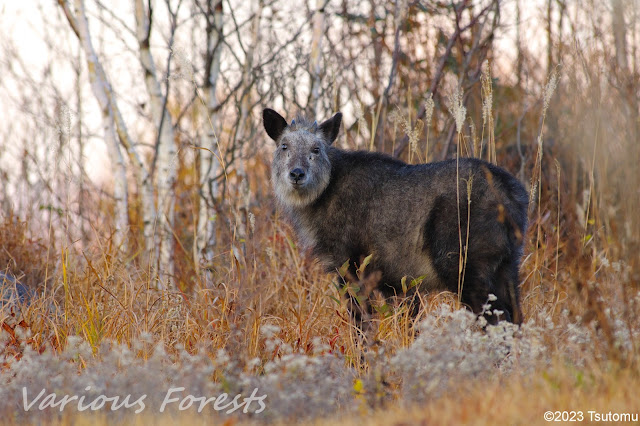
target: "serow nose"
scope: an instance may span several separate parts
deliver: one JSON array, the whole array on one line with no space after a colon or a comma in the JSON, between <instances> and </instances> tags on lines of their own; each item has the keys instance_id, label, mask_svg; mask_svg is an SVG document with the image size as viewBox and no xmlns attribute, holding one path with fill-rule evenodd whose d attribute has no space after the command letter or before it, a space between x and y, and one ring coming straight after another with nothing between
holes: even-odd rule
<instances>
[{"instance_id":1,"label":"serow nose","mask_svg":"<svg viewBox=\"0 0 640 426\"><path fill-rule=\"evenodd\" d=\"M290 173L290 179L296 183L300 181L304 178L305 174L303 170L299 168L294 168Z\"/></svg>"}]
</instances>

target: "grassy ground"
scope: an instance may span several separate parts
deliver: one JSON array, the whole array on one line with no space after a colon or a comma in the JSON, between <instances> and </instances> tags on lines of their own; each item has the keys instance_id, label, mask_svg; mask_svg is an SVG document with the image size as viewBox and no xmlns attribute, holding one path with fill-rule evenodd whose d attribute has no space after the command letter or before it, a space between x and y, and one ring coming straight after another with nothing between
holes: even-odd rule
<instances>
[{"instance_id":1,"label":"grassy ground","mask_svg":"<svg viewBox=\"0 0 640 426\"><path fill-rule=\"evenodd\" d=\"M365 337L352 327L333 276L323 273L319 265L298 251L289 228L278 217L259 215L244 265L231 257L217 267L226 277L208 288L199 288L192 294L161 292L151 288L143 272L107 250L81 261L72 253L55 254L42 243L26 238L27 225L7 220L3 226L4 239L24 248L23 259L43 269L32 274L47 277L43 295L16 314L6 306L2 309L4 350L2 411L16 422L33 421L110 423L114 419L145 424L151 417L154 422L225 420L232 423L249 421L333 423L410 424L495 423L543 423L545 411L587 411L631 413L638 409L634 391L640 381L637 361L640 294L619 285L630 272L623 262L582 258L587 265L564 276L566 281L544 279L544 274L535 270L535 262L564 269L562 257L553 248L541 247L538 253L529 246L522 266L525 324L521 329L504 325L483 331L466 310L456 310L456 296L446 293L424 296L418 318L409 316L406 301L396 301L391 310L378 312ZM214 397L222 393L249 395L254 387L267 396L263 413L221 416L214 410L175 412L158 412L162 397L171 386L184 386L190 394ZM76 412L73 403L61 413L54 409L23 411L22 386L27 386L30 402L41 389L63 395L86 395L87 402L98 396L150 395L144 413L134 416L131 409L119 409L113 416L102 409L93 415ZM582 283L580 274L593 274L598 278ZM529 233L537 233L535 221Z\"/></svg>"}]
</instances>

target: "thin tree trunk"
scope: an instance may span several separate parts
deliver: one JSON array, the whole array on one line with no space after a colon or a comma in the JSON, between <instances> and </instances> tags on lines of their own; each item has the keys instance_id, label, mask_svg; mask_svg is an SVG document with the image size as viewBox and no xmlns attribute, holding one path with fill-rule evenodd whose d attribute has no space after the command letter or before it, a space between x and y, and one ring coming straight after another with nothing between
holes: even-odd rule
<instances>
[{"instance_id":1,"label":"thin tree trunk","mask_svg":"<svg viewBox=\"0 0 640 426\"><path fill-rule=\"evenodd\" d=\"M313 33L312 37L309 70L311 78L310 107L310 113L314 118L317 114L318 103L320 94L321 80L321 67L322 45L325 29L325 0L316 0L316 10L313 19Z\"/></svg>"},{"instance_id":2,"label":"thin tree trunk","mask_svg":"<svg viewBox=\"0 0 640 426\"><path fill-rule=\"evenodd\" d=\"M613 11L612 22L612 28L614 37L616 64L617 66L615 71L618 81L618 86L621 96L625 99L624 112L627 119L629 136L633 142L632 146L637 146L638 139L640 138L640 123L637 90L629 64L628 56L627 33L627 25L624 18L625 9L622 0L612 0Z\"/></svg>"},{"instance_id":3,"label":"thin tree trunk","mask_svg":"<svg viewBox=\"0 0 640 426\"><path fill-rule=\"evenodd\" d=\"M204 140L202 146L206 149L200 150L200 182L201 192L198 222L197 241L197 252L193 254L198 266L197 259L201 256L206 269L210 268L214 255L214 248L216 244L216 217L215 204L219 195L219 190L215 178L220 173L221 167L217 135L219 131L216 111L219 104L216 93L218 78L220 71L222 46L220 42L223 32L223 5L222 0L216 1L215 6L208 0L207 31L207 67L203 93L206 113ZM213 15L213 20L209 21L209 15Z\"/></svg>"},{"instance_id":4,"label":"thin tree trunk","mask_svg":"<svg viewBox=\"0 0 640 426\"><path fill-rule=\"evenodd\" d=\"M547 53L547 76L551 75L552 70L553 66L553 49L552 18L553 10L552 6L553 0L547 0Z\"/></svg>"},{"instance_id":5,"label":"thin tree trunk","mask_svg":"<svg viewBox=\"0 0 640 426\"><path fill-rule=\"evenodd\" d=\"M613 15L612 18L612 27L614 38L615 51L616 59L616 63L619 69L624 72L628 71L627 47L626 34L626 26L624 18L624 8L621 0L612 0Z\"/></svg>"},{"instance_id":6,"label":"thin tree trunk","mask_svg":"<svg viewBox=\"0 0 640 426\"><path fill-rule=\"evenodd\" d=\"M177 152L172 123L157 75L152 55L150 51L150 42L151 22L148 14L144 7L142 0L135 0L136 31L139 47L140 60L144 71L144 80L150 99L150 106L153 123L158 130L158 138L156 171L157 205L156 229L158 233L157 238L149 239L145 216L145 234L146 244L152 244L159 236L160 244L155 244L158 249L158 267L162 281L168 281L174 272L173 254L174 194L174 185L176 178L175 156ZM145 211L146 215L150 215L151 211ZM154 245L147 245L148 249Z\"/></svg>"},{"instance_id":7,"label":"thin tree trunk","mask_svg":"<svg viewBox=\"0 0 640 426\"><path fill-rule=\"evenodd\" d=\"M558 8L559 8L558 19L557 33L556 37L558 41L558 45L556 55L556 62L560 63L562 62L563 54L564 39L563 34L564 21L567 10L566 2L563 0L557 0Z\"/></svg>"},{"instance_id":8,"label":"thin tree trunk","mask_svg":"<svg viewBox=\"0 0 640 426\"><path fill-rule=\"evenodd\" d=\"M518 89L522 90L523 57L522 46L522 39L521 16L521 7L520 0L516 0L516 38L517 60L516 64L517 84Z\"/></svg>"},{"instance_id":9,"label":"thin tree trunk","mask_svg":"<svg viewBox=\"0 0 640 426\"><path fill-rule=\"evenodd\" d=\"M121 249L126 249L126 234L128 227L128 193L126 175L126 169L116 134L115 112L117 108L112 97L112 89L96 53L91 40L84 4L82 0L75 0L76 17L72 14L64 0L58 0L72 28L78 37L85 54L89 73L89 78L92 90L100 106L105 137L114 179L114 198L115 204L114 223L115 229L113 237L115 245Z\"/></svg>"},{"instance_id":10,"label":"thin tree trunk","mask_svg":"<svg viewBox=\"0 0 640 426\"><path fill-rule=\"evenodd\" d=\"M79 149L78 158L77 162L79 166L78 177L78 181L79 185L78 190L79 195L78 200L78 215L80 219L80 227L81 239L83 248L88 248L89 239L85 214L85 178L84 143L82 129L83 108L82 97L82 89L81 78L82 74L81 57L82 55L81 46L79 46L78 57L78 63L75 70L76 74L76 94L77 124L77 141Z\"/></svg>"},{"instance_id":11,"label":"thin tree trunk","mask_svg":"<svg viewBox=\"0 0 640 426\"><path fill-rule=\"evenodd\" d=\"M395 83L397 73L398 63L400 52L400 34L405 11L401 6L399 1L396 1L394 11L394 43L390 69L387 84L381 98L377 102L375 112L372 118L372 129L376 132L372 135L370 149L373 149L373 142L377 137L377 150L381 152L384 150L385 131L387 118L387 111L390 95ZM411 125L411 117L409 117L409 122Z\"/></svg>"},{"instance_id":12,"label":"thin tree trunk","mask_svg":"<svg viewBox=\"0 0 640 426\"><path fill-rule=\"evenodd\" d=\"M236 135L236 148L240 151L238 157L236 168L236 172L239 182L239 193L240 205L235 209L236 223L236 240L241 241L243 252L245 247L244 242L247 236L246 229L247 217L250 198L250 190L247 178L242 150L244 138L246 138L248 117L250 106L251 81L250 81L254 58L255 50L259 42L260 22L262 13L264 6L264 0L258 0L258 4L251 24L252 39L246 54L242 80L243 93L240 102L240 115L238 129Z\"/></svg>"},{"instance_id":13,"label":"thin tree trunk","mask_svg":"<svg viewBox=\"0 0 640 426\"><path fill-rule=\"evenodd\" d=\"M114 182L115 218L115 223L116 231L114 234L114 242L116 246L126 248L126 234L128 226L128 192L126 171L126 167L122 153L119 145L112 113L110 109L102 110L102 123L105 136L105 141L107 145L107 151L110 158L112 173L114 178Z\"/></svg>"}]
</instances>

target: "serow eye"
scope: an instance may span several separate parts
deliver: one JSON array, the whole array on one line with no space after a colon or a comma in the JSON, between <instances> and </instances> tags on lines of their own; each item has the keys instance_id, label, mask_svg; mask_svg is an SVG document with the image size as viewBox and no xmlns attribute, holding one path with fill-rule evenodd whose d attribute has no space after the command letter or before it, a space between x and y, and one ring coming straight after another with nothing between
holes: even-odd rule
<instances>
[{"instance_id":1,"label":"serow eye","mask_svg":"<svg viewBox=\"0 0 640 426\"><path fill-rule=\"evenodd\" d=\"M315 154L319 154L320 150L320 148L319 147L315 147L312 149L312 153Z\"/></svg>"},{"instance_id":2,"label":"serow eye","mask_svg":"<svg viewBox=\"0 0 640 426\"><path fill-rule=\"evenodd\" d=\"M287 144L283 144L282 143L281 148L283 151L287 149L288 147L288 145Z\"/></svg>"}]
</instances>

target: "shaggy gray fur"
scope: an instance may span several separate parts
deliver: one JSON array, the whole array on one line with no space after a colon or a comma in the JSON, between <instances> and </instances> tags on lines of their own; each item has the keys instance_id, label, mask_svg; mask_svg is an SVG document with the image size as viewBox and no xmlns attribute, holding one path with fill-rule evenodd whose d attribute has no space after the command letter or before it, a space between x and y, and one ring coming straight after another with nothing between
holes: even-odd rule
<instances>
[{"instance_id":1,"label":"shaggy gray fur","mask_svg":"<svg viewBox=\"0 0 640 426\"><path fill-rule=\"evenodd\" d=\"M321 124L298 118L290 126L283 117L271 109L264 109L263 116L265 130L276 143L272 166L272 180L276 197L293 221L299 238L330 270L336 270L348 260L352 277L358 264L367 255L374 254L366 272L380 271L377 289L387 296L402 294L401 279L406 276L406 283L424 275L418 291L448 290L458 294L461 280L461 300L476 313L481 313L491 293L498 298L490 306L503 312L502 319L519 323L523 320L520 309L518 272L527 220L528 195L522 184L508 172L490 163L470 158L425 164L410 165L381 153L345 151L331 146L338 134L342 117L340 112ZM469 230L467 257L462 282L459 268L467 243L467 226ZM493 323L499 319L494 315L486 317ZM463 247L461 257L460 240Z\"/></svg>"}]
</instances>

